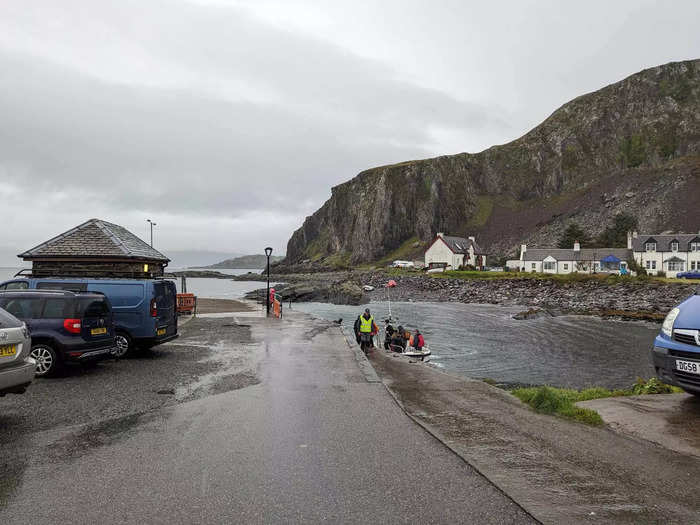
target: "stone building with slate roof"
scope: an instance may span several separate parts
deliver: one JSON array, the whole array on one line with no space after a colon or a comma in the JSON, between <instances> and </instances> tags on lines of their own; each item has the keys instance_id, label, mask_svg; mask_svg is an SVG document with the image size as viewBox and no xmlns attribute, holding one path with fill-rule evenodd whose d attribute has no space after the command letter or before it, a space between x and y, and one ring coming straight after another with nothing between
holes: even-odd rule
<instances>
[{"instance_id":1,"label":"stone building with slate roof","mask_svg":"<svg viewBox=\"0 0 700 525\"><path fill-rule=\"evenodd\" d=\"M678 273L686 271L700 271L700 233L684 234L639 234L635 231L628 233L628 248L633 252L635 261L651 275L655 275L662 271L669 277L675 277Z\"/></svg>"},{"instance_id":2,"label":"stone building with slate roof","mask_svg":"<svg viewBox=\"0 0 700 525\"><path fill-rule=\"evenodd\" d=\"M527 248L526 244L521 245L520 259L507 261L507 268L511 270L542 273L565 274L577 272L588 273L626 273L629 262L632 258L632 251L625 248L581 248L579 243L575 242L572 249L548 248Z\"/></svg>"},{"instance_id":3,"label":"stone building with slate roof","mask_svg":"<svg viewBox=\"0 0 700 525\"><path fill-rule=\"evenodd\" d=\"M152 278L162 276L170 259L121 226L98 219L91 219L17 256L32 263L32 275L39 277L58 276Z\"/></svg>"},{"instance_id":4,"label":"stone building with slate roof","mask_svg":"<svg viewBox=\"0 0 700 525\"><path fill-rule=\"evenodd\" d=\"M446 269L457 269L464 266L473 266L480 269L486 265L486 254L475 241L475 237L470 237L466 238L446 235L440 231L436 236L432 243L425 252L425 266L430 269L442 267Z\"/></svg>"}]
</instances>

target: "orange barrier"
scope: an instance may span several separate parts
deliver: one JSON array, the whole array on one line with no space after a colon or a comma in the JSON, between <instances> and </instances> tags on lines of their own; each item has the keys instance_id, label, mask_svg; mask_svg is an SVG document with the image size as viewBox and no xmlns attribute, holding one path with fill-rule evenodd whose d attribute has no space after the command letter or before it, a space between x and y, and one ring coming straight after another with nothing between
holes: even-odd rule
<instances>
[{"instance_id":1,"label":"orange barrier","mask_svg":"<svg viewBox=\"0 0 700 525\"><path fill-rule=\"evenodd\" d=\"M281 316L281 303L279 300L275 299L273 303L273 313L276 318L280 318Z\"/></svg>"},{"instance_id":2,"label":"orange barrier","mask_svg":"<svg viewBox=\"0 0 700 525\"><path fill-rule=\"evenodd\" d=\"M196 296L192 293L177 293L177 310L178 314L191 314L195 312L196 306Z\"/></svg>"}]
</instances>

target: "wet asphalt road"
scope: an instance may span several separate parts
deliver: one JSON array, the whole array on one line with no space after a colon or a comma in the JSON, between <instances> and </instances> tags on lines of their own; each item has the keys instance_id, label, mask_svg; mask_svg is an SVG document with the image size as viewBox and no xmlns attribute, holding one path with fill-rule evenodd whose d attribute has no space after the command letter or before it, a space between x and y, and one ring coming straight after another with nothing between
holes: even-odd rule
<instances>
[{"instance_id":1,"label":"wet asphalt road","mask_svg":"<svg viewBox=\"0 0 700 525\"><path fill-rule=\"evenodd\" d=\"M77 426L61 426L22 435L27 449L36 451L8 491L5 508L0 508L0 523L295 523L310 522L449 523L529 523L534 521L516 504L404 415L381 383L368 381L336 327L322 321L310 322L300 316L292 317L268 326L264 320L241 319L252 326L253 345L243 346L225 335L231 319L193 320L179 344L209 348L213 354L224 353L231 366L220 368L180 390L180 401L147 411L140 411Z\"/></svg>"}]
</instances>

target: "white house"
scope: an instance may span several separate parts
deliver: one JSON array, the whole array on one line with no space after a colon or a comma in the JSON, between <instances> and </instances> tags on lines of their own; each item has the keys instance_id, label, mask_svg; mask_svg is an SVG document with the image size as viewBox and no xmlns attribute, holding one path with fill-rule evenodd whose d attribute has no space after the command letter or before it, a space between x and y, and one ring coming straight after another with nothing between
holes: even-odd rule
<instances>
[{"instance_id":1,"label":"white house","mask_svg":"<svg viewBox=\"0 0 700 525\"><path fill-rule=\"evenodd\" d=\"M665 272L668 277L674 277L680 272L696 270L700 270L700 233L696 234L640 234L631 231L628 235L628 247L633 253L636 263L652 275L656 275L660 271Z\"/></svg>"},{"instance_id":2,"label":"white house","mask_svg":"<svg viewBox=\"0 0 700 525\"><path fill-rule=\"evenodd\" d=\"M474 237L465 238L461 237L448 236L441 232L439 232L425 253L425 264L428 269L443 267L447 269L457 269L463 266L471 265L477 268L483 268L486 264L486 255L477 244Z\"/></svg>"},{"instance_id":3,"label":"white house","mask_svg":"<svg viewBox=\"0 0 700 525\"><path fill-rule=\"evenodd\" d=\"M528 249L526 244L521 245L520 259L507 261L508 269L526 272L565 274L576 272L595 273L623 273L627 272L628 261L631 260L632 255L630 250L623 248L581 248L579 243L575 242L572 249L548 248L542 248Z\"/></svg>"}]
</instances>

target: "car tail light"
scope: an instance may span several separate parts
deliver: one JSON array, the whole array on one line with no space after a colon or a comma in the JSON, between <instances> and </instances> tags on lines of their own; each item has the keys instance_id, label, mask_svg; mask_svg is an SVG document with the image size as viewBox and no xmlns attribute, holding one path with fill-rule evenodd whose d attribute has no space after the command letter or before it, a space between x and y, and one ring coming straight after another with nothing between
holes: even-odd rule
<instances>
[{"instance_id":1,"label":"car tail light","mask_svg":"<svg viewBox=\"0 0 700 525\"><path fill-rule=\"evenodd\" d=\"M155 299L152 299L150 305L150 313L151 317L157 317L157 304Z\"/></svg>"},{"instance_id":2,"label":"car tail light","mask_svg":"<svg viewBox=\"0 0 700 525\"><path fill-rule=\"evenodd\" d=\"M67 319L64 319L63 325L66 331L70 332L68 333L79 334L81 331L81 319L76 319L71 318Z\"/></svg>"}]
</instances>

